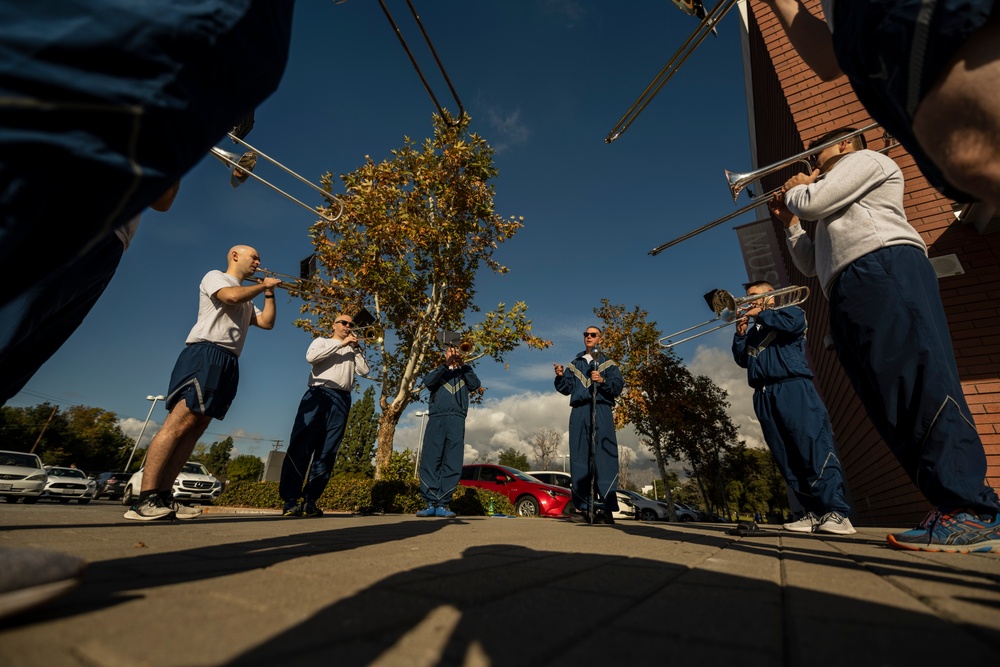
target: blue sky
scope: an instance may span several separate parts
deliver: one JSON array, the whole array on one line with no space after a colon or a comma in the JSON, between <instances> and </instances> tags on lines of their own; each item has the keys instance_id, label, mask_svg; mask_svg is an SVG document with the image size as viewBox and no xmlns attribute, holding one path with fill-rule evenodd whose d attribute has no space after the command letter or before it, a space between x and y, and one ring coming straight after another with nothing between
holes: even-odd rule
<instances>
[{"instance_id":1,"label":"blue sky","mask_svg":"<svg viewBox=\"0 0 1000 667\"><path fill-rule=\"evenodd\" d=\"M555 343L548 351L515 351L506 369L487 360L477 366L489 400L469 417L469 457L527 441L533 428L549 427L565 432L568 409L552 388L552 363L567 363L581 347L583 332L601 299L645 308L666 334L709 318L701 294L713 288L737 289L747 279L732 226L754 220L750 214L650 258L648 249L734 210L722 169L743 171L751 167L738 16L730 14L620 139L608 146L603 138L698 23L667 0L636 0L625 3L549 0L415 0L416 6L476 131L497 150L496 209L499 214L524 216L525 227L495 255L511 271L505 276L481 273L478 302L485 311L500 302L527 301L535 333ZM150 407L144 396L166 392L170 371L197 313L197 287L205 271L225 267L226 250L239 242L258 248L264 267L291 274L312 250L308 235L312 215L253 180L233 191L224 165L208 155L184 180L174 207L166 213L147 212L113 282L82 327L9 405L86 404L117 412L127 432L136 433ZM315 182L327 170L336 175L357 169L367 154L379 162L407 136L419 140L430 135L434 107L376 1L300 0L296 7L291 56L280 89L258 109L249 142ZM285 445L309 371L304 356L311 337L292 325L300 305L278 292L278 323L273 331L252 330L241 358L241 390L226 420L211 424L205 442L234 434L239 452L264 455L278 439ZM679 347L680 354L731 391L738 422L747 417L749 389L728 355L731 330ZM456 108L403 1L387 1L444 107ZM314 205L313 192L262 163L257 173ZM415 447L418 419L407 413L400 424L396 448ZM158 403L147 436L162 422L166 411ZM227 151L239 151L228 139L217 144Z\"/></svg>"}]
</instances>

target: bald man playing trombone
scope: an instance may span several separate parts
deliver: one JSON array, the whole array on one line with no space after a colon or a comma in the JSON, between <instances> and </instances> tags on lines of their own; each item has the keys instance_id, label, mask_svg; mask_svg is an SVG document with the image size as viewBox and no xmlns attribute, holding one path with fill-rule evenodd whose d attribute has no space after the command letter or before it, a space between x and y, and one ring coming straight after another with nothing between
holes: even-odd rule
<instances>
[{"instance_id":1,"label":"bald man playing trombone","mask_svg":"<svg viewBox=\"0 0 1000 667\"><path fill-rule=\"evenodd\" d=\"M123 516L127 519L142 521L196 518L202 511L178 503L172 496L173 483L211 420L224 418L236 394L239 377L238 360L250 324L268 330L273 329L276 313L274 289L282 282L275 278L264 278L254 285L243 286L242 281L251 278L260 264L260 257L253 247L239 245L229 249L227 271L209 271L201 281L198 318L173 369L166 405L169 412L167 419L148 447L139 498ZM253 304L253 299L263 293L266 305L262 311Z\"/></svg>"}]
</instances>

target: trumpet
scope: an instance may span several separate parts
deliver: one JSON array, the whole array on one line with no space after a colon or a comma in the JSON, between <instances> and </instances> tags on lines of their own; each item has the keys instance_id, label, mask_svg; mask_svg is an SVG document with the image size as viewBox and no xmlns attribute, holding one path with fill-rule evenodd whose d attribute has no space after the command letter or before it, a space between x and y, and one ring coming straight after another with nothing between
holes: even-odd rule
<instances>
[{"instance_id":1,"label":"trumpet","mask_svg":"<svg viewBox=\"0 0 1000 667\"><path fill-rule=\"evenodd\" d=\"M351 332L361 340L368 344L380 344L384 341L385 335L384 328L378 324L373 324L351 330Z\"/></svg>"},{"instance_id":2,"label":"trumpet","mask_svg":"<svg viewBox=\"0 0 1000 667\"><path fill-rule=\"evenodd\" d=\"M767 304L768 308L777 310L801 304L808 298L810 291L807 286L789 286L768 292L737 297L724 290L716 290L705 297L718 317L658 339L659 345L668 349L680 344L723 328L739 321L747 310L752 308L753 303L760 301ZM667 342L676 337L699 329L704 329L697 333L677 341ZM723 320L722 324L709 329L702 328Z\"/></svg>"},{"instance_id":3,"label":"trumpet","mask_svg":"<svg viewBox=\"0 0 1000 667\"><path fill-rule=\"evenodd\" d=\"M752 183L764 177L796 164L804 164L811 174L812 164L809 160L809 156L814 155L829 147L856 136L863 137L864 133L878 127L878 123L873 123L851 133L843 135L773 164L750 172L740 173L724 170L735 201L740 193ZM784 189L782 185L760 195L754 196L748 204L726 215L659 246L652 249L648 254L654 256L673 246L741 215L765 203ZM884 146L874 152L885 153L901 144L889 135L883 133Z\"/></svg>"},{"instance_id":4,"label":"trumpet","mask_svg":"<svg viewBox=\"0 0 1000 667\"><path fill-rule=\"evenodd\" d=\"M227 135L236 143L240 144L249 150L240 156L216 147L210 149L210 154L232 169L230 181L231 186L235 188L251 177L257 180L297 204L330 222L336 222L343 213L343 204L341 200L279 162L249 144L232 132ZM254 173L258 158L262 158L283 170L319 193L331 203L337 205L338 209L336 215L330 216L321 212L281 189Z\"/></svg>"}]
</instances>

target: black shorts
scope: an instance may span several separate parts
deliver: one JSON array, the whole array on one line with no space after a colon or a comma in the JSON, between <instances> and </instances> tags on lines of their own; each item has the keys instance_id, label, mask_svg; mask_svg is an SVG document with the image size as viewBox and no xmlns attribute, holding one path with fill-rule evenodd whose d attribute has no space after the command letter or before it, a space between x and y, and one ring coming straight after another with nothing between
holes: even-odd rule
<instances>
[{"instance_id":1,"label":"black shorts","mask_svg":"<svg viewBox=\"0 0 1000 667\"><path fill-rule=\"evenodd\" d=\"M837 0L834 7L833 33L834 47L840 68L848 77L859 99L871 115L909 151L930 183L951 198L966 200L971 198L947 183L942 173L920 147L912 130L913 117L919 104L969 37L983 26L998 9L995 0Z\"/></svg>"},{"instance_id":2,"label":"black shorts","mask_svg":"<svg viewBox=\"0 0 1000 667\"><path fill-rule=\"evenodd\" d=\"M237 392L239 379L238 358L234 353L212 343L195 343L187 346L179 356L172 373L166 405L170 411L178 401L183 399L191 412L208 416L220 420L224 418Z\"/></svg>"}]
</instances>

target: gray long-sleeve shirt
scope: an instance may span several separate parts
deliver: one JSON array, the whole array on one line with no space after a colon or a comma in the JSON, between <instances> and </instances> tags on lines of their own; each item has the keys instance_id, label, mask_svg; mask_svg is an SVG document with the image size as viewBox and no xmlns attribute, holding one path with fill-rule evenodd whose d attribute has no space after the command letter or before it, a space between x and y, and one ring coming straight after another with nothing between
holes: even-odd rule
<instances>
[{"instance_id":1,"label":"gray long-sleeve shirt","mask_svg":"<svg viewBox=\"0 0 1000 667\"><path fill-rule=\"evenodd\" d=\"M827 297L834 281L841 271L860 257L882 248L897 245L913 245L926 253L926 246L918 233L906 220L903 205L904 180L898 165L891 159L875 151L864 150L848 153L828 172L813 184L794 187L785 194L785 204L800 219L817 221L814 239L810 239L800 224L786 228L788 246L795 266L806 276L817 276Z\"/></svg>"}]
</instances>

